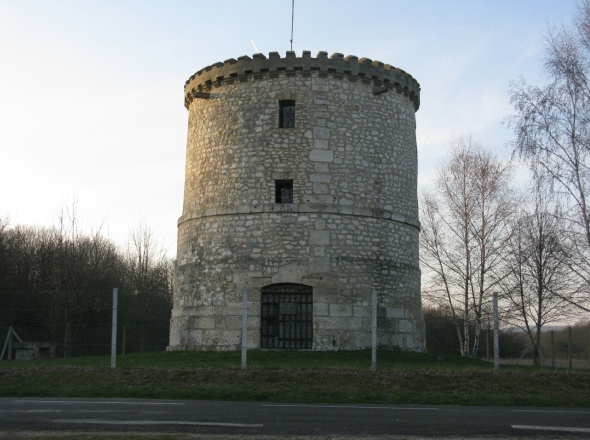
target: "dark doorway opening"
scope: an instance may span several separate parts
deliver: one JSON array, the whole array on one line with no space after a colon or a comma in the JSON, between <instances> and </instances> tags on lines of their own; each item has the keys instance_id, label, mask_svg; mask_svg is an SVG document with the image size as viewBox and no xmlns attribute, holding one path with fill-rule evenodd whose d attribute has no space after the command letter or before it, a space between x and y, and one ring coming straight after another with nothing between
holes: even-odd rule
<instances>
[{"instance_id":1,"label":"dark doorway opening","mask_svg":"<svg viewBox=\"0 0 590 440\"><path fill-rule=\"evenodd\" d=\"M276 284L262 288L261 307L261 348L272 349L312 349L312 287L298 284Z\"/></svg>"}]
</instances>

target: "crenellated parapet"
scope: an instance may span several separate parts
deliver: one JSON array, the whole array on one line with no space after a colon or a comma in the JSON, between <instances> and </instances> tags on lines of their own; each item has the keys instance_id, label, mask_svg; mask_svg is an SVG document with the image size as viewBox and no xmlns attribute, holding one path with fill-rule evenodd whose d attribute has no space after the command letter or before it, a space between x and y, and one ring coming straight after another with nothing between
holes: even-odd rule
<instances>
[{"instance_id":1,"label":"crenellated parapet","mask_svg":"<svg viewBox=\"0 0 590 440\"><path fill-rule=\"evenodd\" d=\"M273 78L281 74L292 75L310 76L315 73L320 76L331 76L338 79L347 79L353 82L357 81L373 85L375 95L393 90L408 97L417 111L420 103L420 85L410 74L396 67L366 58L360 58L350 55L345 57L342 53L334 53L329 58L327 52L320 51L315 58L311 57L311 51L303 51L302 56L298 58L294 51L288 51L283 59L278 52L270 52L268 58L262 53L253 54L252 58L245 56L212 64L196 72L185 84L185 108L189 106L192 101L197 98L208 98L211 91L218 87L238 81L242 82L247 81L249 77L260 78L267 76Z\"/></svg>"}]
</instances>

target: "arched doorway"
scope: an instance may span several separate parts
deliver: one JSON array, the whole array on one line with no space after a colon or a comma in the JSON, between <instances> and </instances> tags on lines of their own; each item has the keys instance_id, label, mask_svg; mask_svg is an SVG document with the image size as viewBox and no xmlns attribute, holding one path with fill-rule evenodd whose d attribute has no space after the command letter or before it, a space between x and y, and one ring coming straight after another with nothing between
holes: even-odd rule
<instances>
[{"instance_id":1,"label":"arched doorway","mask_svg":"<svg viewBox=\"0 0 590 440\"><path fill-rule=\"evenodd\" d=\"M312 349L312 316L313 310L312 287L299 284L277 284L263 287L261 291L261 349Z\"/></svg>"}]
</instances>

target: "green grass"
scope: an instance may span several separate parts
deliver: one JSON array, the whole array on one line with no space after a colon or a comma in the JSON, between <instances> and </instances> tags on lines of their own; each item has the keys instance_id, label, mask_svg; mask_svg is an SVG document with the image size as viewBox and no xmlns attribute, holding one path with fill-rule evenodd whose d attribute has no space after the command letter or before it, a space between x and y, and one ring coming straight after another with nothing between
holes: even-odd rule
<instances>
[{"instance_id":1,"label":"green grass","mask_svg":"<svg viewBox=\"0 0 590 440\"><path fill-rule=\"evenodd\" d=\"M322 352L312 351L276 351L250 350L248 354L248 367L271 369L369 369L371 365L371 350ZM157 368L232 368L241 366L241 352L188 352L174 351L172 352L159 352L139 353L117 356L117 367L122 368L146 367ZM455 355L439 356L432 354L400 351L380 350L378 354L378 370L460 370L465 369L492 370L492 364L475 358L467 358ZM83 357L11 362L0 362L0 371L4 368L26 368L67 366L90 367L109 367L111 363L111 356L95 356L91 357Z\"/></svg>"},{"instance_id":2,"label":"green grass","mask_svg":"<svg viewBox=\"0 0 590 440\"><path fill-rule=\"evenodd\" d=\"M560 406L567 407L590 407L590 373L542 370L535 370L530 367L507 367L493 375L491 363L475 359L396 351L380 351L378 358L379 372L370 371L370 351L338 352L255 351L248 353L249 367L245 370L240 369L240 352L169 352L133 354L118 357L116 370L110 368L110 356L36 361L0 362L0 397L102 397L180 399L238 400L284 402L404 404Z\"/></svg>"}]
</instances>

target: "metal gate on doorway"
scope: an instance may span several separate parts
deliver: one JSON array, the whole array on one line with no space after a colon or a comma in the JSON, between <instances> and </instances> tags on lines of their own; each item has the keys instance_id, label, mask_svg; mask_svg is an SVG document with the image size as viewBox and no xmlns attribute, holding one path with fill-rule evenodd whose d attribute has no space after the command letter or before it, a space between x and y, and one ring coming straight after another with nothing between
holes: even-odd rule
<instances>
[{"instance_id":1,"label":"metal gate on doorway","mask_svg":"<svg viewBox=\"0 0 590 440\"><path fill-rule=\"evenodd\" d=\"M261 349L312 349L312 311L313 307L312 292L312 287L299 284L277 284L263 287L261 291Z\"/></svg>"}]
</instances>

